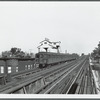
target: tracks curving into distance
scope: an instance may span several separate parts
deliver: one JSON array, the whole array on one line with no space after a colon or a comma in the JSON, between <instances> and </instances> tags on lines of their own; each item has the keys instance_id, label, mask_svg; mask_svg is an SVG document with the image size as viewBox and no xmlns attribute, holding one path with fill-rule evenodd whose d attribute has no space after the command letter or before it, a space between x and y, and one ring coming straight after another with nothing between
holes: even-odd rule
<instances>
[{"instance_id":1,"label":"tracks curving into distance","mask_svg":"<svg viewBox=\"0 0 100 100\"><path fill-rule=\"evenodd\" d=\"M72 92L70 90L72 89L73 85L77 81L79 76L80 76L80 73L82 73L82 69L86 68L83 66L85 65L87 61L86 62L87 57L83 57L78 60L67 63L62 64L53 66L48 68L42 69L42 70L35 73L29 75L29 76L22 79L18 82L10 84L10 85L4 88L0 89L0 93L8 93L6 94L11 93L18 93L20 92L16 92L20 90L21 92L19 93L31 94L33 93L38 94L63 94L67 93L68 94ZM39 80L43 80L44 81L44 85L40 87L36 90L34 92L34 88L33 84ZM55 77L53 78L48 82L46 81L52 77ZM66 85L63 85L64 84ZM64 88L65 87L67 88Z\"/></svg>"},{"instance_id":2,"label":"tracks curving into distance","mask_svg":"<svg viewBox=\"0 0 100 100\"><path fill-rule=\"evenodd\" d=\"M83 59L79 62L74 65L71 66L62 72L60 73L62 74L58 74L60 75L53 80L37 91L34 93L43 94L59 94L64 93L62 92L64 88L65 89L65 85L62 84L67 84L66 87L68 87L68 90L66 90L68 92L72 86L72 84L73 84L75 79L77 78L72 76L76 73L73 71L76 71L77 76L78 74L77 73L80 68L80 71L83 67L83 66L86 61L85 62L86 57L83 61ZM81 65L82 67L80 67ZM68 86L69 85L71 86Z\"/></svg>"}]
</instances>

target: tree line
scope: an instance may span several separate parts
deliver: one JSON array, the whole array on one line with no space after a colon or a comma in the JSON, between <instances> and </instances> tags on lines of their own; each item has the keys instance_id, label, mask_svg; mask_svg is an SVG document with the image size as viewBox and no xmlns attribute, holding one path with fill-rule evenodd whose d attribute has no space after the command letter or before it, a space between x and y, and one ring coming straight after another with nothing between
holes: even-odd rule
<instances>
[{"instance_id":1,"label":"tree line","mask_svg":"<svg viewBox=\"0 0 100 100\"><path fill-rule=\"evenodd\" d=\"M11 57L25 58L34 58L34 54L32 53L28 53L21 50L21 48L14 47L10 49L10 50L2 52L2 57L6 58L5 57L7 58L8 56L8 58Z\"/></svg>"},{"instance_id":2,"label":"tree line","mask_svg":"<svg viewBox=\"0 0 100 100\"><path fill-rule=\"evenodd\" d=\"M96 48L92 51L91 55L94 59L98 59L100 56L100 41Z\"/></svg>"}]
</instances>

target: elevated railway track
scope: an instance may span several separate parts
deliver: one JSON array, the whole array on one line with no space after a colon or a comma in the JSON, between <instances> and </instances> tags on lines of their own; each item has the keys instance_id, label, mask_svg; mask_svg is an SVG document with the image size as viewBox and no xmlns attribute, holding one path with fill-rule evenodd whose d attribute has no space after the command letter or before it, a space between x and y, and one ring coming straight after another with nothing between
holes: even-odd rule
<instances>
[{"instance_id":1,"label":"elevated railway track","mask_svg":"<svg viewBox=\"0 0 100 100\"><path fill-rule=\"evenodd\" d=\"M47 74L51 74L53 71L56 71L62 69L62 67L61 66L69 65L68 66L74 63L76 63L76 61L73 62L73 61L69 63L61 64L59 66L58 65L56 65L52 67L49 67L49 68L44 68L44 69L41 69L41 71L38 71L37 73L34 73L27 76L25 77L22 77L16 81L16 80L14 82L12 82L0 88L0 91L2 91L2 90L7 90L8 91L9 88L12 91L13 84L15 86L16 83L16 86L18 86L19 88L22 87L22 85L24 86L25 83L27 85L28 83L31 83L33 81L33 83L35 78L37 78L41 76L42 77L42 80L44 76ZM15 89L13 89L13 90L16 90L16 87L14 87ZM20 84L22 84L21 86ZM39 69L40 70L40 69ZM22 76L22 75L21 75ZM34 78L34 79L33 78ZM19 81L18 81L19 80ZM19 84L19 85L18 84Z\"/></svg>"},{"instance_id":2,"label":"elevated railway track","mask_svg":"<svg viewBox=\"0 0 100 100\"><path fill-rule=\"evenodd\" d=\"M64 70L64 72L62 72L62 74L57 77L57 78L50 82L49 85L48 84L45 87L41 88L37 93L41 93L42 95L44 92L45 94L61 94L64 93L64 90L68 88L68 90L66 90L68 92L71 88L75 80L75 71L76 71L76 74L78 69L80 69L79 67L83 64L84 60L82 60L80 63L78 63L70 67L68 69ZM56 80L56 82L52 82ZM50 87L50 85L52 86ZM49 86L50 88L48 88ZM74 81L73 81L74 80Z\"/></svg>"},{"instance_id":3,"label":"elevated railway track","mask_svg":"<svg viewBox=\"0 0 100 100\"><path fill-rule=\"evenodd\" d=\"M3 94L97 94L97 91L95 82L93 77L92 70L89 64L88 56L83 56L85 57L81 57L81 58L71 62L67 63L66 62L62 64L51 66L53 67L48 66L50 67L42 69L40 70L39 68L39 72L36 68L37 72L33 72L27 76L26 73L22 75L23 77L20 78L18 82L18 80L9 84L6 85L0 88L0 93ZM16 78L15 76L14 78Z\"/></svg>"}]
</instances>

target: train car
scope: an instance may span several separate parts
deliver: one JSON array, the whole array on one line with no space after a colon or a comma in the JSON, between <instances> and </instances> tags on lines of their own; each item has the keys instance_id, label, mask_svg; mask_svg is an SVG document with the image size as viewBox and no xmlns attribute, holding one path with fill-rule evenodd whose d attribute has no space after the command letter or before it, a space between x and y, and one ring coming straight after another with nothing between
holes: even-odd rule
<instances>
[{"instance_id":1,"label":"train car","mask_svg":"<svg viewBox=\"0 0 100 100\"><path fill-rule=\"evenodd\" d=\"M59 63L66 62L67 61L74 60L79 57L78 56L78 55L73 54L75 55L71 54L67 54L59 53L45 52L41 52L37 53L35 57L36 65L40 68L47 67L47 65L53 65Z\"/></svg>"}]
</instances>

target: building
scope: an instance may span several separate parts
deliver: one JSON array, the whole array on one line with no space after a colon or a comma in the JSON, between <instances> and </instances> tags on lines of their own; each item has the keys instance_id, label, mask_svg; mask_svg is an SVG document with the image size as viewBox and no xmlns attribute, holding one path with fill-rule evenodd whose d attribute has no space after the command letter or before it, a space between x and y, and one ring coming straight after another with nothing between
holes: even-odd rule
<instances>
[{"instance_id":1,"label":"building","mask_svg":"<svg viewBox=\"0 0 100 100\"><path fill-rule=\"evenodd\" d=\"M52 42L48 40L50 39L45 38L45 40L41 41L39 46L36 48L38 48L38 52L44 51L47 52L57 52L55 51L59 52L60 43L62 42L58 41L60 42Z\"/></svg>"}]
</instances>

